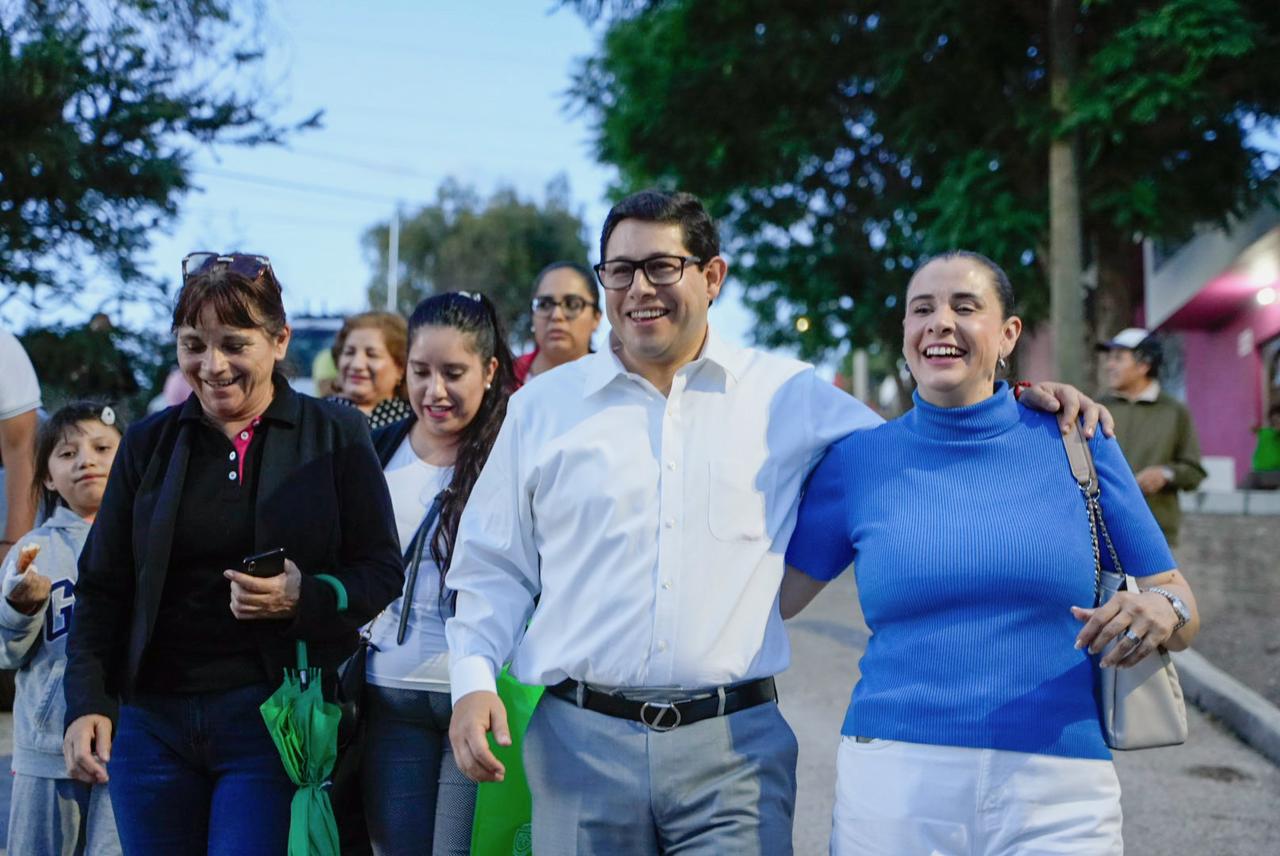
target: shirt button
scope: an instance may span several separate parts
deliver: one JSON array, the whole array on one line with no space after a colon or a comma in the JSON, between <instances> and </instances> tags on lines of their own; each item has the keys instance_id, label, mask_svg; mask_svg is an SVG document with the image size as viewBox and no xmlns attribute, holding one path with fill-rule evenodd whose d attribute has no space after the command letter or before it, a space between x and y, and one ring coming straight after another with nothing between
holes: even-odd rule
<instances>
[{"instance_id":1,"label":"shirt button","mask_svg":"<svg viewBox=\"0 0 1280 856\"><path fill-rule=\"evenodd\" d=\"M241 440L250 440L250 434L246 431L242 431L239 436Z\"/></svg>"},{"instance_id":2,"label":"shirt button","mask_svg":"<svg viewBox=\"0 0 1280 856\"><path fill-rule=\"evenodd\" d=\"M674 471L677 467L676 462L674 461L668 461L667 466L668 470Z\"/></svg>"},{"instance_id":3,"label":"shirt button","mask_svg":"<svg viewBox=\"0 0 1280 856\"><path fill-rule=\"evenodd\" d=\"M228 479L231 481L235 481L237 478L237 474L234 470L228 473Z\"/></svg>"},{"instance_id":4,"label":"shirt button","mask_svg":"<svg viewBox=\"0 0 1280 856\"><path fill-rule=\"evenodd\" d=\"M236 458L236 453L237 452L233 451L229 453L229 460L234 461Z\"/></svg>"},{"instance_id":5,"label":"shirt button","mask_svg":"<svg viewBox=\"0 0 1280 856\"><path fill-rule=\"evenodd\" d=\"M670 590L672 586L672 582L670 580L666 580L662 582L662 588L665 590Z\"/></svg>"},{"instance_id":6,"label":"shirt button","mask_svg":"<svg viewBox=\"0 0 1280 856\"><path fill-rule=\"evenodd\" d=\"M658 652L665 652L667 648L667 643L663 640L658 642L657 647Z\"/></svg>"},{"instance_id":7,"label":"shirt button","mask_svg":"<svg viewBox=\"0 0 1280 856\"><path fill-rule=\"evenodd\" d=\"M665 528L670 529L674 527L675 523L674 519L668 518L664 523Z\"/></svg>"}]
</instances>

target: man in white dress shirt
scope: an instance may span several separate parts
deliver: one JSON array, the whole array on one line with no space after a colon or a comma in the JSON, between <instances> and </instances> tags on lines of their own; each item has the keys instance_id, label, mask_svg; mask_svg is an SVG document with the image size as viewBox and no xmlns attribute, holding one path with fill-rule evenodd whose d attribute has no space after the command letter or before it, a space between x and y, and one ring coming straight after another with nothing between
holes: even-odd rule
<instances>
[{"instance_id":1,"label":"man in white dress shirt","mask_svg":"<svg viewBox=\"0 0 1280 856\"><path fill-rule=\"evenodd\" d=\"M542 855L619 853L790 854L795 793L796 738L778 711L772 676L788 667L789 647L776 600L803 480L829 445L849 432L880 423L879 417L796 360L728 345L710 330L706 316L728 273L714 224L696 196L648 191L628 196L611 210L602 229L600 275L616 346L540 375L511 399L508 416L462 518L449 580L457 595L456 615L447 622L454 710L450 734L460 769L479 781L501 780L505 770L489 749L485 732L509 744L505 711L495 691L495 675L507 661L519 680L548 687L525 736L524 759L533 799L533 851Z\"/></svg>"}]
</instances>

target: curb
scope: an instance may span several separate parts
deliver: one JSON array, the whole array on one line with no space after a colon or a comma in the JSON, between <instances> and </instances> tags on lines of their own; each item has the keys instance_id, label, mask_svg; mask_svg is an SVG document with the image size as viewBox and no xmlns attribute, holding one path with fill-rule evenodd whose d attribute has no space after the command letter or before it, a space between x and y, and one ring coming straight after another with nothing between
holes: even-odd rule
<instances>
[{"instance_id":1,"label":"curb","mask_svg":"<svg viewBox=\"0 0 1280 856\"><path fill-rule=\"evenodd\" d=\"M1196 651L1190 649L1170 654L1177 668L1185 697L1201 709L1218 717L1242 739L1274 763L1280 764L1280 710L1259 694L1211 663Z\"/></svg>"}]
</instances>

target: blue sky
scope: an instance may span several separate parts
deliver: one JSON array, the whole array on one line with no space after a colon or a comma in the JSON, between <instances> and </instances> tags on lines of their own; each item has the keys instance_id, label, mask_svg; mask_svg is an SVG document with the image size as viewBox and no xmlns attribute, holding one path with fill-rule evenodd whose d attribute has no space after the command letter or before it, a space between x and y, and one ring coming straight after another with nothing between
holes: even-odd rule
<instances>
[{"instance_id":1,"label":"blue sky","mask_svg":"<svg viewBox=\"0 0 1280 856\"><path fill-rule=\"evenodd\" d=\"M322 107L324 128L295 136L287 147L220 148L198 151L194 179L200 190L188 196L171 234L155 236L151 270L177 278L180 258L189 250L248 250L269 254L284 287L289 312L344 312L362 309L373 266L361 245L360 236L371 224L388 218L398 201L407 211L434 198L439 182L451 175L487 195L502 184L514 186L522 196L543 199L545 185L559 172L567 175L575 204L580 204L591 247L608 207L604 195L613 173L593 160L588 122L568 109L565 94L575 58L592 52L597 37L577 15L546 0L315 2L267 0L265 27L272 56L262 71L267 95L282 106L277 118L296 121ZM712 311L712 325L729 340L746 344L751 320L731 294ZM62 321L80 321L97 305L92 293ZM19 308L15 327L25 326L34 316Z\"/></svg>"}]
</instances>

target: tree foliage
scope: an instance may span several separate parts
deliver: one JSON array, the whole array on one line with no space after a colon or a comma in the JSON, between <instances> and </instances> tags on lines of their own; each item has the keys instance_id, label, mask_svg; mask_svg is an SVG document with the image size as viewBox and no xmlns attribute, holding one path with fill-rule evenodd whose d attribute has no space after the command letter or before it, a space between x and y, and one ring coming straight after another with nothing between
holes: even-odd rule
<instances>
[{"instance_id":1,"label":"tree foliage","mask_svg":"<svg viewBox=\"0 0 1280 856\"><path fill-rule=\"evenodd\" d=\"M0 7L0 303L19 296L30 302L76 294L89 276L100 273L119 283L129 297L163 296L163 285L146 277L139 264L152 230L174 219L180 199L191 188L190 161L194 146L218 143L249 145L278 142L290 129L269 119L274 111L254 70L262 58L258 4L248 0L180 0L158 3L147 0L16 0ZM318 114L292 128L317 122Z\"/></svg>"},{"instance_id":2,"label":"tree foliage","mask_svg":"<svg viewBox=\"0 0 1280 856\"><path fill-rule=\"evenodd\" d=\"M901 314L895 307L913 267L923 255L958 246L983 251L1009 269L1020 289L1024 316L1035 322L1047 312L1048 146L1056 134L1076 133L1080 141L1085 245L1113 314L1124 315L1133 300L1140 264L1137 235L1182 239L1198 224L1245 212L1263 198L1275 161L1274 141L1254 132L1280 117L1280 5L1271 0L1086 0L1080 8L1079 69L1069 118L1057 123L1050 108L1047 76L1048 4L1037 0L792 0L675 0L665 3L584 1L570 5L607 20L600 49L578 67L570 98L595 122L597 155L620 170L619 193L649 185L680 187L702 195L726 229L733 270L758 321L757 338L764 345L792 344L811 357L851 342L897 346ZM812 321L804 334L793 323L802 314Z\"/></svg>"},{"instance_id":3,"label":"tree foliage","mask_svg":"<svg viewBox=\"0 0 1280 856\"><path fill-rule=\"evenodd\" d=\"M95 329L94 325L72 326L31 327L19 337L40 378L42 398L46 409L52 411L71 400L87 398L103 400L114 405L125 419L132 421L145 415L148 402L160 391L173 364L173 340L170 335L152 330L114 327Z\"/></svg>"},{"instance_id":4,"label":"tree foliage","mask_svg":"<svg viewBox=\"0 0 1280 856\"><path fill-rule=\"evenodd\" d=\"M484 293L494 301L515 342L527 342L531 338L529 304L533 278L547 264L563 260L586 264L587 252L581 215L572 211L567 180L561 176L549 183L543 203L521 199L514 189L502 188L485 200L473 188L449 179L440 186L436 200L401 221L399 236L399 273L397 281L397 309L407 316L421 299L436 293L459 290ZM368 291L371 306L385 307L389 223L379 223L365 233L365 245L376 269Z\"/></svg>"}]
</instances>

